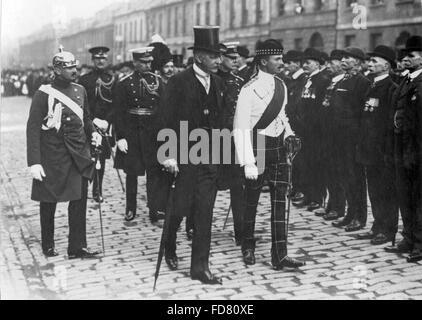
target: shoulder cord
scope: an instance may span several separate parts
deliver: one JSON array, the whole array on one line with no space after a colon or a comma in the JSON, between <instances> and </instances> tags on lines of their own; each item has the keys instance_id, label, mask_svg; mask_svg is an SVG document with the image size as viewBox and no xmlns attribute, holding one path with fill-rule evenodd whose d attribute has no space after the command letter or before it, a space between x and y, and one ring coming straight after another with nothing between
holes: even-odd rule
<instances>
[{"instance_id":1,"label":"shoulder cord","mask_svg":"<svg viewBox=\"0 0 422 320\"><path fill-rule=\"evenodd\" d=\"M104 97L101 89L104 88L108 90L111 90L113 83L114 85L115 79L113 76L112 79L111 78L110 82L105 82L100 78L97 79L96 86L96 97L97 95L104 101L110 103L112 103L112 100Z\"/></svg>"},{"instance_id":2,"label":"shoulder cord","mask_svg":"<svg viewBox=\"0 0 422 320\"><path fill-rule=\"evenodd\" d=\"M150 86L147 82L143 77L140 81L141 83L141 93L142 91L142 87L146 89L149 94L158 96L157 90L158 90L160 84L159 81L155 80L157 81L153 84L151 85Z\"/></svg>"}]
</instances>

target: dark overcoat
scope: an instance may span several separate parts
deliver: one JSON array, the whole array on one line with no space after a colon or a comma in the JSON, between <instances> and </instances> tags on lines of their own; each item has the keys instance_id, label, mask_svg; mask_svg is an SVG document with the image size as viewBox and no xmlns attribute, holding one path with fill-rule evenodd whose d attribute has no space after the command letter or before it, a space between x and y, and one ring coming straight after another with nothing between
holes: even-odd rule
<instances>
[{"instance_id":1,"label":"dark overcoat","mask_svg":"<svg viewBox=\"0 0 422 320\"><path fill-rule=\"evenodd\" d=\"M62 103L63 108L60 129L42 130L48 111L48 95L40 90L36 92L32 101L27 127L27 155L28 167L37 164L42 165L46 175L42 182L34 180L32 190L32 200L36 201L52 203L81 200L82 178L92 179L95 171L94 162L91 158L91 138L93 127L89 115L86 91L82 86L74 83L66 85L55 80L52 86L76 102L84 111L83 121L69 108ZM59 103L55 99L54 104Z\"/></svg>"}]
</instances>

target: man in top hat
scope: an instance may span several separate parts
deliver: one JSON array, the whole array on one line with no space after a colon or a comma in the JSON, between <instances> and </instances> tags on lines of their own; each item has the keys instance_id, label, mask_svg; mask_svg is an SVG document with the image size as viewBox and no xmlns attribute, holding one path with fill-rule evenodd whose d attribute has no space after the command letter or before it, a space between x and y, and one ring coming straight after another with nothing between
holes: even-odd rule
<instances>
[{"instance_id":1,"label":"man in top hat","mask_svg":"<svg viewBox=\"0 0 422 320\"><path fill-rule=\"evenodd\" d=\"M167 201L161 199L162 195L160 188L163 184L161 170L156 158L156 134L155 129L156 113L162 93L162 82L159 76L151 72L153 46L131 50L133 57L134 72L124 77L117 83L113 100L115 111L115 122L118 151L116 157L116 168L125 170L126 176L126 202L125 221L131 221L136 217L137 209L137 199L138 181L137 177L146 175L147 181L147 205L149 209L149 217L152 224L164 218L162 205Z\"/></svg>"},{"instance_id":2,"label":"man in top hat","mask_svg":"<svg viewBox=\"0 0 422 320\"><path fill-rule=\"evenodd\" d=\"M68 253L69 259L82 258L89 258L98 254L87 249L86 228L87 184L93 178L94 170L94 162L91 158L91 140L97 147L101 142L101 137L94 129L89 114L87 97L85 89L74 82L77 77L77 62L73 54L66 52L61 48L59 53L53 57L54 82L50 85L43 85L37 90L32 101L29 118L27 124L27 158L33 180L31 200L40 202L41 239L43 253L48 257L53 257L59 255L55 249L54 234L54 219L57 203L62 202L70 202L68 207L69 223L69 234Z\"/></svg>"},{"instance_id":3,"label":"man in top hat","mask_svg":"<svg viewBox=\"0 0 422 320\"><path fill-rule=\"evenodd\" d=\"M341 50L333 50L330 55L327 71L329 72L331 79L330 83L326 90L322 105L321 118L323 121L321 136L324 145L323 149L325 155L323 163L323 172L325 176L325 181L329 194L329 199L326 207L315 211L315 215L323 217L327 221L337 220L345 215L346 200L344 191L340 183L339 174L335 160L338 156L337 154L338 150L334 146L335 133L334 112L336 92L339 85L345 76L345 72L342 67L342 61L343 55Z\"/></svg>"},{"instance_id":4,"label":"man in top hat","mask_svg":"<svg viewBox=\"0 0 422 320\"><path fill-rule=\"evenodd\" d=\"M242 249L243 259L246 265L252 265L256 264L255 255L255 239L254 235L257 210L260 196L265 178L269 181L271 197L271 224L272 246L271 253L272 265L275 270L280 270L284 268L296 268L304 265L304 263L290 258L287 251L286 216L286 198L288 177L287 150L297 153L299 146L285 114L285 109L288 97L286 87L283 81L275 75L281 72L283 64L283 47L279 41L270 38L257 46L255 59L258 69L257 75L248 82L242 89L239 96L234 123L234 136L237 154L239 162L244 171L246 179L246 208L244 220Z\"/></svg>"},{"instance_id":5,"label":"man in top hat","mask_svg":"<svg viewBox=\"0 0 422 320\"><path fill-rule=\"evenodd\" d=\"M333 94L333 124L335 128L335 138L334 145L338 152L337 163L336 167L339 171L342 187L345 191L348 207L346 216L341 220L333 222L333 226L340 228L345 227L345 232L352 232L360 230L365 227L367 219L367 197L364 167L356 161L356 150L358 141L360 120L362 111L365 107L366 99L366 94L370 87L371 83L361 72L361 66L365 58L365 54L360 48L350 47L343 50L342 66L346 73L345 77L341 81Z\"/></svg>"},{"instance_id":6,"label":"man in top hat","mask_svg":"<svg viewBox=\"0 0 422 320\"><path fill-rule=\"evenodd\" d=\"M92 189L92 193L93 199L97 202L103 202L102 191L102 185L105 169L106 159L110 159L114 139L108 139L111 135L111 126L114 116L113 116L112 93L116 83L116 79L113 74L108 68L108 56L109 48L100 46L101 47L94 47L89 50L92 56L92 61L94 66L93 70L79 78L79 83L86 89L90 111L90 116L96 129L103 135L102 151L100 157L101 168L95 177Z\"/></svg>"},{"instance_id":7,"label":"man in top hat","mask_svg":"<svg viewBox=\"0 0 422 320\"><path fill-rule=\"evenodd\" d=\"M391 151L386 149L391 146L390 141L393 134L393 127L391 121L391 115L393 111L393 94L397 86L391 78L390 73L396 59L395 49L382 45L375 48L374 52L368 53L370 58L368 66L373 81L366 97L366 102L361 117L359 133L359 140L357 146L357 161L365 166L369 198L371 202L372 211L374 218L374 222L370 231L359 236L360 239L369 239L373 245L383 244L393 240L397 231L398 209L394 179L394 166L389 156Z\"/></svg>"},{"instance_id":8,"label":"man in top hat","mask_svg":"<svg viewBox=\"0 0 422 320\"><path fill-rule=\"evenodd\" d=\"M218 186L219 190L225 190L230 189L231 207L233 215L234 231L235 241L237 245L241 245L242 235L242 226L243 214L245 207L243 173L239 165L235 164L235 152L234 141L232 141L231 152L231 164L222 164L219 169ZM224 119L225 127L232 131L235 112L237 104L237 100L241 89L245 83L244 79L235 74L237 67L237 62L240 56L238 52L238 42L229 42L223 44L222 62L219 69L218 74L223 80L225 85L225 106Z\"/></svg>"},{"instance_id":9,"label":"man in top hat","mask_svg":"<svg viewBox=\"0 0 422 320\"><path fill-rule=\"evenodd\" d=\"M289 122L293 130L299 137L303 136L305 128L303 121L303 110L299 110L299 102L303 88L307 80L307 76L302 67L303 52L295 50L289 50L283 58L286 77L286 84L289 96L288 103L286 107L286 114L289 119ZM304 183L305 179L304 173L305 171L303 154L301 151L297 156L293 165L293 182L292 201L298 202L303 200Z\"/></svg>"},{"instance_id":10,"label":"man in top hat","mask_svg":"<svg viewBox=\"0 0 422 320\"><path fill-rule=\"evenodd\" d=\"M206 131L210 138L209 146L217 142L212 139L211 130L223 128L222 118L224 109L224 83L216 74L221 63L219 37L219 27L199 26L194 28L195 42L193 47L194 59L194 64L186 70L179 73L169 80L161 104L160 111L161 129L173 129L179 139L186 139L193 130ZM178 260L176 252L176 240L177 230L183 217L190 214L191 208L195 208L192 215L194 230L192 243L191 264L190 275L193 280L198 280L203 283L215 285L223 283L220 278L212 274L209 268L209 262L213 209L216 196L218 166L212 162L212 150L204 155L208 161L188 158L189 150L179 149L179 144L184 145L187 141L182 140L170 146L176 148L177 153L161 161L167 171L173 174L177 174L176 186L174 191L175 199L173 214L170 218L169 234L165 247L165 259L170 269L175 270L178 266ZM187 136L179 135L181 129L187 132ZM189 147L195 145L190 141Z\"/></svg>"},{"instance_id":11,"label":"man in top hat","mask_svg":"<svg viewBox=\"0 0 422 320\"><path fill-rule=\"evenodd\" d=\"M422 37L418 36L413 36L408 39L405 49L406 56L403 60L404 65L410 72L408 77L403 80L396 92L394 104L395 108L394 122L395 136L394 156L395 156L397 180L397 189L398 193L400 210L403 222L403 240L394 246L386 248L386 251L400 253L409 253L408 262L414 262L422 260L422 239L421 182L422 181L421 156L422 152L420 142L422 138L420 130L421 124L422 96Z\"/></svg>"},{"instance_id":12,"label":"man in top hat","mask_svg":"<svg viewBox=\"0 0 422 320\"><path fill-rule=\"evenodd\" d=\"M300 110L303 110L303 122L306 129L302 132L303 142L303 156L305 160L306 175L306 179L304 191L305 197L304 201L299 205L307 205L309 211L313 211L322 207L324 198L326 193L326 187L324 181L324 175L322 174L324 149L323 151L322 130L322 120L321 116L322 104L326 88L328 87L330 80L326 75L320 73L321 66L324 62L321 52L313 48L309 48L305 50L303 58L303 70L307 76L307 80L302 90L301 96L298 102Z\"/></svg>"}]
</instances>

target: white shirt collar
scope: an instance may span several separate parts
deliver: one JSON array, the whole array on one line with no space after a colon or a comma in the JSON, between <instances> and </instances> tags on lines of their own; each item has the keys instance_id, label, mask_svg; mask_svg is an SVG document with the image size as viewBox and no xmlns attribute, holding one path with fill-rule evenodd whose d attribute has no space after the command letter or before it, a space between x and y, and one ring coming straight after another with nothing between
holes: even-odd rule
<instances>
[{"instance_id":1,"label":"white shirt collar","mask_svg":"<svg viewBox=\"0 0 422 320\"><path fill-rule=\"evenodd\" d=\"M295 72L292 76L293 79L296 80L304 73L304 70L303 69L299 69L299 70Z\"/></svg>"},{"instance_id":2,"label":"white shirt collar","mask_svg":"<svg viewBox=\"0 0 422 320\"><path fill-rule=\"evenodd\" d=\"M421 74L422 74L422 69L418 69L420 70L415 71L409 75L410 79L412 80L416 78Z\"/></svg>"},{"instance_id":3,"label":"white shirt collar","mask_svg":"<svg viewBox=\"0 0 422 320\"><path fill-rule=\"evenodd\" d=\"M332 81L334 83L336 83L342 80L345 76L344 72L343 74L338 75L333 78Z\"/></svg>"},{"instance_id":4,"label":"white shirt collar","mask_svg":"<svg viewBox=\"0 0 422 320\"><path fill-rule=\"evenodd\" d=\"M381 76L379 76L374 78L374 83L376 83L385 79L389 77L389 74L385 74Z\"/></svg>"},{"instance_id":5,"label":"white shirt collar","mask_svg":"<svg viewBox=\"0 0 422 320\"><path fill-rule=\"evenodd\" d=\"M320 72L319 68L318 70L317 70L313 72L309 75L309 78L313 78L312 77Z\"/></svg>"},{"instance_id":6,"label":"white shirt collar","mask_svg":"<svg viewBox=\"0 0 422 320\"><path fill-rule=\"evenodd\" d=\"M211 76L209 75L211 74L207 73L201 69L195 64L197 63L194 63L193 66L194 71L197 76L204 78L208 78Z\"/></svg>"},{"instance_id":7,"label":"white shirt collar","mask_svg":"<svg viewBox=\"0 0 422 320\"><path fill-rule=\"evenodd\" d=\"M409 70L408 69L404 70L401 74L401 76L405 77L409 75Z\"/></svg>"}]
</instances>

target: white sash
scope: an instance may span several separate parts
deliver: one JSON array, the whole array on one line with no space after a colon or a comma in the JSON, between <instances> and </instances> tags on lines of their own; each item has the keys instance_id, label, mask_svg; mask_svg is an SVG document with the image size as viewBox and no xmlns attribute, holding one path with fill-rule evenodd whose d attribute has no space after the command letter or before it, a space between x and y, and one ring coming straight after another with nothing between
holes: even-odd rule
<instances>
[{"instance_id":1,"label":"white sash","mask_svg":"<svg viewBox=\"0 0 422 320\"><path fill-rule=\"evenodd\" d=\"M51 86L52 85L43 85L38 89L46 94L53 97L59 101L70 109L81 119L83 124L83 109L74 101L67 96Z\"/></svg>"}]
</instances>

